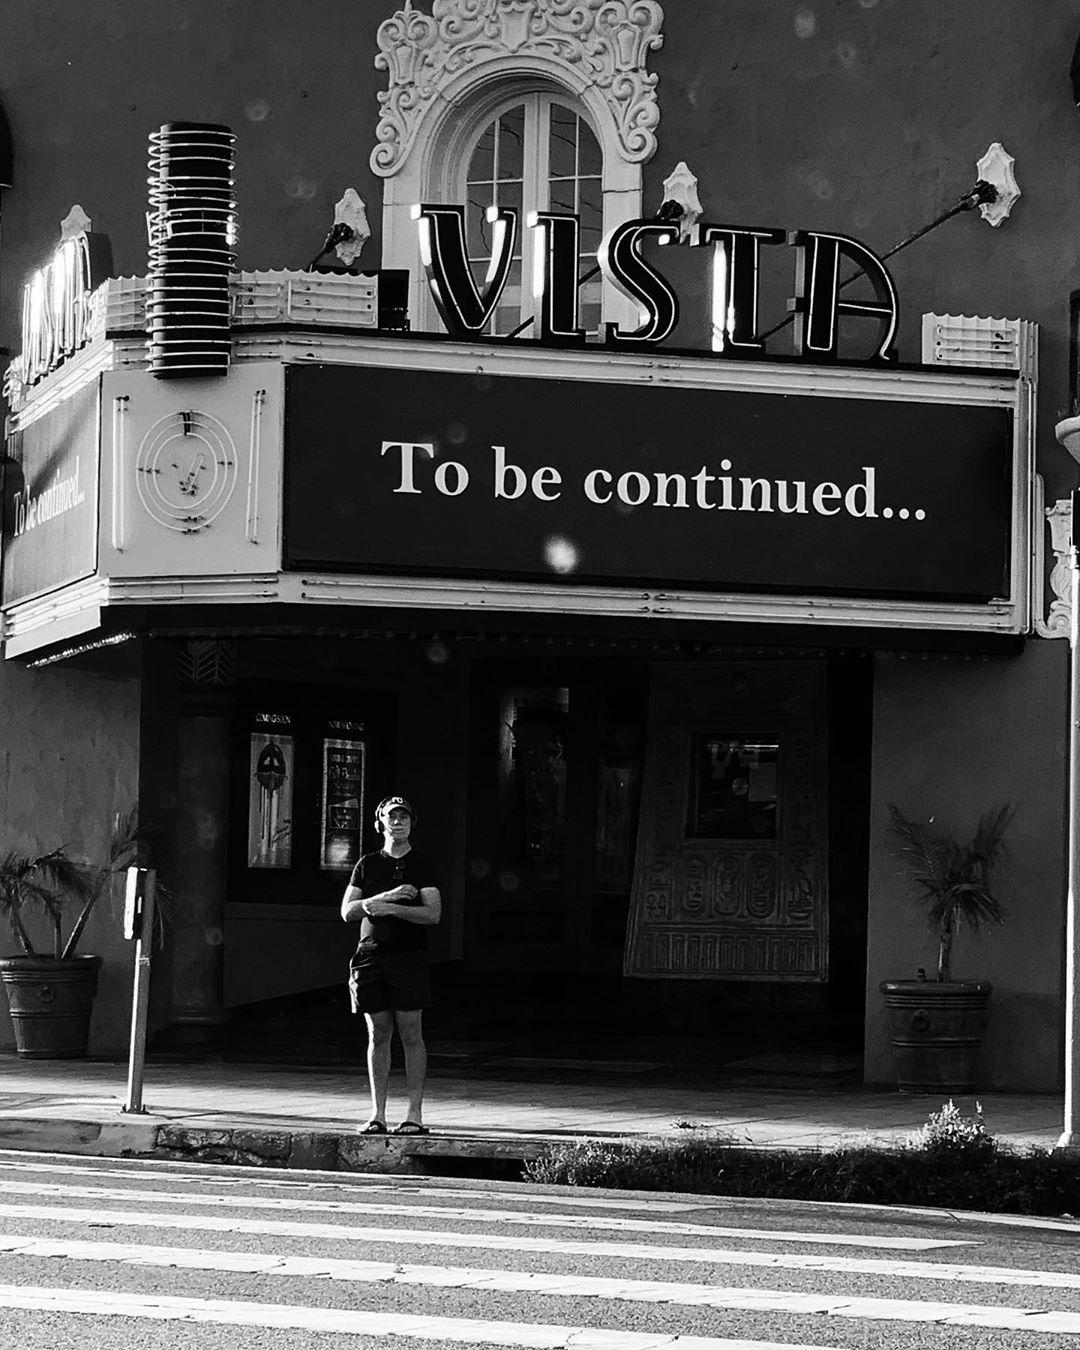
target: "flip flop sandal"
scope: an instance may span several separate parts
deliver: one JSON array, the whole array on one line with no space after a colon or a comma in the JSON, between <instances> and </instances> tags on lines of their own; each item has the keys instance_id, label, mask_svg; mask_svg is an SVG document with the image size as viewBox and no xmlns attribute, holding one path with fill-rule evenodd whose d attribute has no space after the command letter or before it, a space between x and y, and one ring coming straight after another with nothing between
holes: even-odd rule
<instances>
[{"instance_id":1,"label":"flip flop sandal","mask_svg":"<svg viewBox=\"0 0 1080 1350\"><path fill-rule=\"evenodd\" d=\"M406 1120L396 1127L393 1132L395 1135L412 1136L420 1136L430 1134L429 1128L417 1122Z\"/></svg>"},{"instance_id":2,"label":"flip flop sandal","mask_svg":"<svg viewBox=\"0 0 1080 1350\"><path fill-rule=\"evenodd\" d=\"M375 1119L370 1119L367 1124L359 1128L359 1133L371 1135L384 1135L388 1133L386 1124L379 1120Z\"/></svg>"}]
</instances>

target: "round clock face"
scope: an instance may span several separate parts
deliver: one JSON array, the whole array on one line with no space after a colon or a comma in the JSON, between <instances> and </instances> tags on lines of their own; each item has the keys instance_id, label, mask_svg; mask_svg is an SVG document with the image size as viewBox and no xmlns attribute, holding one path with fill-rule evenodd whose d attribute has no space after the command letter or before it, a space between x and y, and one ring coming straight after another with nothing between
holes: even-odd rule
<instances>
[{"instance_id":1,"label":"round clock face","mask_svg":"<svg viewBox=\"0 0 1080 1350\"><path fill-rule=\"evenodd\" d=\"M205 528L224 510L234 489L238 473L237 450L228 430L219 420L203 411L174 412L160 419L149 428L139 447L135 467L139 499L149 515L166 528L184 533L195 533Z\"/></svg>"}]
</instances>

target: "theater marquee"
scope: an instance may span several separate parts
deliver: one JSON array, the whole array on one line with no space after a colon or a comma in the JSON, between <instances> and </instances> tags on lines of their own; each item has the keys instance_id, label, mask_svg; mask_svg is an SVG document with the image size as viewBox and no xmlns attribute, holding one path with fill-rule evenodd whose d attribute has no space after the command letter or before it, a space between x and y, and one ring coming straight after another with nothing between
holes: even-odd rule
<instances>
[{"instance_id":1,"label":"theater marquee","mask_svg":"<svg viewBox=\"0 0 1080 1350\"><path fill-rule=\"evenodd\" d=\"M636 379L597 365L599 379L496 372L342 367L292 368L287 378L285 568L396 576L454 577L564 587L664 588L729 595L841 598L975 607L1005 604L1018 585L1016 518L1024 480L1015 452L1015 381L1005 378L970 379L965 397L925 376L906 389L901 378L869 386L838 375L819 392L782 377L759 389L747 373L723 386L675 387L642 370Z\"/></svg>"}]
</instances>

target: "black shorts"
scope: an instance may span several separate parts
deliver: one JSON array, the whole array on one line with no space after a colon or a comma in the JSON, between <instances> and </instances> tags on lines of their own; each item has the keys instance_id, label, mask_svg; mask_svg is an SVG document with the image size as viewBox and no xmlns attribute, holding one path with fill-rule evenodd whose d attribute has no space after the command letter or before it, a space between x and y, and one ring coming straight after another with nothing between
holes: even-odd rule
<instances>
[{"instance_id":1,"label":"black shorts","mask_svg":"<svg viewBox=\"0 0 1080 1350\"><path fill-rule=\"evenodd\" d=\"M350 965L349 988L352 1013L421 1010L431 1005L431 985L427 952L423 950L401 952L375 955L371 959Z\"/></svg>"}]
</instances>

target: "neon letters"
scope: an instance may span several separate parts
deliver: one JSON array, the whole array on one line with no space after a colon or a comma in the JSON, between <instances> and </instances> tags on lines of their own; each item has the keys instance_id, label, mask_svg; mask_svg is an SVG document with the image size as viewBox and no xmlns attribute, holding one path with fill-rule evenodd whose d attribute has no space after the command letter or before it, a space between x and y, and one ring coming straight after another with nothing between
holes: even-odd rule
<instances>
[{"instance_id":1,"label":"neon letters","mask_svg":"<svg viewBox=\"0 0 1080 1350\"><path fill-rule=\"evenodd\" d=\"M876 321L880 331L868 360L891 362L900 309L895 286L881 259L861 242L838 234L701 223L691 232L689 245L711 254L712 351L719 356L764 357L764 343L758 332L759 277L763 248L784 244L796 249L794 294L787 304L793 317L794 355L819 362L837 359L840 322L856 318ZM482 292L474 281L466 246L465 212L462 206L418 205L412 212L420 227L421 254L432 295L450 336L473 339L484 333L508 282L517 236L517 211L490 207L487 218L494 225L490 265ZM599 248L598 263L607 281L627 297L641 314L641 325L629 331L609 322L603 339L608 346L640 350L657 346L672 336L679 320L679 298L661 271L642 251L647 242L663 247L678 244L678 228L661 220L629 220L610 231ZM578 319L578 219L568 213L532 212L526 225L539 233L531 288L536 304L534 339L547 344L578 346L587 341ZM840 275L845 261L870 282L871 300L843 300L839 294L848 281Z\"/></svg>"},{"instance_id":2,"label":"neon letters","mask_svg":"<svg viewBox=\"0 0 1080 1350\"><path fill-rule=\"evenodd\" d=\"M31 276L23 291L21 355L17 359L19 377L31 386L88 342L92 291L111 273L111 250L107 236L84 231L62 241L50 261Z\"/></svg>"}]
</instances>

